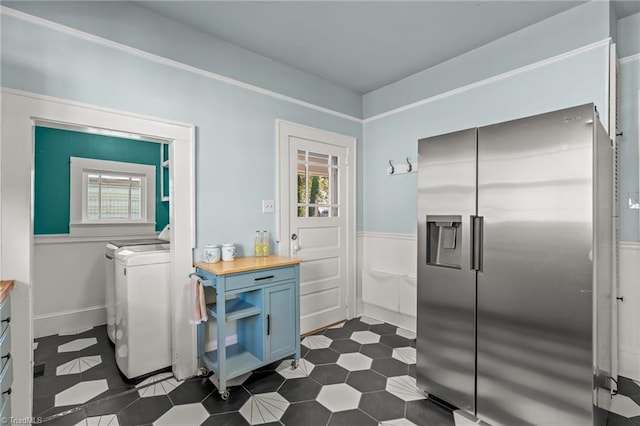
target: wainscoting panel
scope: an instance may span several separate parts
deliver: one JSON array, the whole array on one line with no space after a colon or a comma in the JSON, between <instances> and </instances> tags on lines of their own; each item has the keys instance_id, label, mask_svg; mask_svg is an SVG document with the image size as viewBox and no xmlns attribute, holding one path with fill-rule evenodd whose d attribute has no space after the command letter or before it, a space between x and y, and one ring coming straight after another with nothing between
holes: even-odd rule
<instances>
[{"instance_id":1,"label":"wainscoting panel","mask_svg":"<svg viewBox=\"0 0 640 426\"><path fill-rule=\"evenodd\" d=\"M416 302L417 298L416 287L416 236L411 234L369 233L363 232L358 235L359 245L362 249L361 262L358 266L361 281L363 314L409 330L416 331Z\"/></svg>"},{"instance_id":2,"label":"wainscoting panel","mask_svg":"<svg viewBox=\"0 0 640 426\"><path fill-rule=\"evenodd\" d=\"M35 338L88 327L106 324L105 297L106 280L105 259L105 246L110 239L126 239L121 237L71 237L67 235L53 235L49 236L34 236L34 259L33 304L34 336ZM143 235L135 238L155 238L157 235Z\"/></svg>"},{"instance_id":3,"label":"wainscoting panel","mask_svg":"<svg viewBox=\"0 0 640 426\"><path fill-rule=\"evenodd\" d=\"M417 310L416 251L416 236L411 234L371 233L361 231L358 235L358 246L360 250L358 258L358 286L362 295L362 314L405 328L415 331ZM640 381L640 243L622 242L620 248L620 271L618 289L618 296L623 297L624 301L619 302L619 374Z\"/></svg>"},{"instance_id":4,"label":"wainscoting panel","mask_svg":"<svg viewBox=\"0 0 640 426\"><path fill-rule=\"evenodd\" d=\"M640 381L640 243L631 243L623 242L620 246L620 268L618 296L625 299L618 304L619 314L619 374Z\"/></svg>"}]
</instances>

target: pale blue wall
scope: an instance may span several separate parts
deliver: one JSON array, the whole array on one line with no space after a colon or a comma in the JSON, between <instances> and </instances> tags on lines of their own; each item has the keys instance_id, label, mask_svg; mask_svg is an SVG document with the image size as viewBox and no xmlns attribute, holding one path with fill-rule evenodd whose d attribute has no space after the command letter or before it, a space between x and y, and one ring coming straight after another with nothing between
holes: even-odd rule
<instances>
[{"instance_id":1,"label":"pale blue wall","mask_svg":"<svg viewBox=\"0 0 640 426\"><path fill-rule=\"evenodd\" d=\"M640 13L635 14L618 20L617 29L617 49L619 57L626 57L640 52Z\"/></svg>"},{"instance_id":2,"label":"pale blue wall","mask_svg":"<svg viewBox=\"0 0 640 426\"><path fill-rule=\"evenodd\" d=\"M638 144L639 146L638 123L639 112L638 104L640 85L640 59L622 64L620 69L621 79L620 119L623 136L618 139L620 150L620 227L621 241L640 241L639 227L640 223L639 210L632 210L628 208L628 202L629 194L637 193L639 189Z\"/></svg>"},{"instance_id":3,"label":"pale blue wall","mask_svg":"<svg viewBox=\"0 0 640 426\"><path fill-rule=\"evenodd\" d=\"M640 58L630 61L623 61L620 67L620 120L623 136L618 139L620 146L621 159L620 164L620 229L622 240L631 241L640 241L640 211L628 209L628 195L639 192L639 178L638 153L640 141L638 131L638 123L640 112L638 108L640 84ZM640 13L618 20L618 27L617 47L619 57L623 58L640 53Z\"/></svg>"},{"instance_id":4,"label":"pale blue wall","mask_svg":"<svg viewBox=\"0 0 640 426\"><path fill-rule=\"evenodd\" d=\"M350 115L357 117L362 117L361 94L337 85L257 54L166 18L156 13L125 1L2 1L3 5L111 40L206 70L213 72Z\"/></svg>"},{"instance_id":5,"label":"pale blue wall","mask_svg":"<svg viewBox=\"0 0 640 426\"><path fill-rule=\"evenodd\" d=\"M233 86L222 82L153 62L10 17L2 16L1 86L8 87L143 114L191 123L197 126L196 196L197 202L197 243L199 247L211 242L235 241L249 251L256 228L275 232L275 215L261 213L261 199L275 199L276 178L275 169L275 119L283 119L354 136L360 145L362 128L360 123L340 118Z\"/></svg>"},{"instance_id":6,"label":"pale blue wall","mask_svg":"<svg viewBox=\"0 0 640 426\"><path fill-rule=\"evenodd\" d=\"M479 48L372 92L365 94L363 100L363 111L366 118L484 79L605 39L610 36L609 5L605 1L592 1L559 14L490 43ZM438 43L436 39L424 43Z\"/></svg>"},{"instance_id":7,"label":"pale blue wall","mask_svg":"<svg viewBox=\"0 0 640 426\"><path fill-rule=\"evenodd\" d=\"M193 123L198 126L197 200L198 204L198 245L232 239L250 247L251 232L258 227L274 231L275 217L260 213L260 199L275 198L275 164L274 119L280 118L355 136L358 140L358 230L415 233L415 175L386 177L385 168L388 159L401 160L409 155L415 160L417 139L431 135L510 119L592 101L604 112L606 81L606 50L604 46L398 114L361 124L322 113L149 61L3 16L2 35L2 86L10 87ZM570 10L429 70L366 95L362 100L368 114L381 112L475 81L606 38L611 28L608 6L596 1ZM204 66L223 66L195 56L199 49L193 48L190 55L179 50L178 43L165 46L156 39L161 35L150 26L160 21L138 8L135 15L144 22L138 29L128 17L121 24L115 17L116 10L106 4L104 17L94 16L83 8L60 9L40 5L35 9L43 16L120 41L166 56ZM305 76L310 87L295 79L282 91L290 95L297 90L311 90L305 100L312 101L319 92L325 92L337 110L351 111L351 93L345 99L310 83L314 77ZM637 190L637 145L627 144L621 167L623 174L622 189ZM219 51L229 50L228 72L247 77L261 79L261 68L247 67L249 59L227 45ZM637 212L622 211L623 240L638 240ZM618 21L620 46L634 36L634 17ZM253 181L242 177L242 164L248 164ZM262 85L275 90L280 82L266 78ZM180 29L190 30L167 23L170 36ZM632 70L623 75L623 82L633 78ZM195 32L188 35L194 40L205 35ZM275 69L264 63L267 77Z\"/></svg>"},{"instance_id":8,"label":"pale blue wall","mask_svg":"<svg viewBox=\"0 0 640 426\"><path fill-rule=\"evenodd\" d=\"M587 103L594 102L599 110L603 112L606 96L606 68L608 49L607 45L552 63L402 112L364 123L364 159L366 166L364 177L364 230L375 232L416 233L416 211L417 174L389 176L385 173L388 159L401 160L408 156L415 159L417 155L417 140L426 137L527 116L539 113Z\"/></svg>"}]
</instances>

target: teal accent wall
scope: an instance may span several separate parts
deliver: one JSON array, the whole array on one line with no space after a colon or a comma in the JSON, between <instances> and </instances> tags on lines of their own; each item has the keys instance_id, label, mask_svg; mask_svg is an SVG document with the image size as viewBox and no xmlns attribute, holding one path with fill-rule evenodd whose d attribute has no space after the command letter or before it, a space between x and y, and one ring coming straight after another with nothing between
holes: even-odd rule
<instances>
[{"instance_id":1,"label":"teal accent wall","mask_svg":"<svg viewBox=\"0 0 640 426\"><path fill-rule=\"evenodd\" d=\"M86 133L42 127L36 127L35 132L34 234L69 234L70 170L70 157L78 157L111 161L126 162L156 166L156 230L161 230L169 221L168 202L160 202L160 149L158 143L126 139Z\"/></svg>"}]
</instances>

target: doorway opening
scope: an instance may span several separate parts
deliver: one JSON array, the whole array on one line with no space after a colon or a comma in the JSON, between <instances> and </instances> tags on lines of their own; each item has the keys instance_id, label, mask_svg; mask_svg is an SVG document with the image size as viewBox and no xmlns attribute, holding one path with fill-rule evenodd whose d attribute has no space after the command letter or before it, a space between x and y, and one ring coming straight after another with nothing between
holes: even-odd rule
<instances>
[{"instance_id":1,"label":"doorway opening","mask_svg":"<svg viewBox=\"0 0 640 426\"><path fill-rule=\"evenodd\" d=\"M355 313L355 224L356 138L284 121L277 121L278 183L278 226L279 254L302 259L300 270L300 286L301 334L353 317Z\"/></svg>"},{"instance_id":2,"label":"doorway opening","mask_svg":"<svg viewBox=\"0 0 640 426\"><path fill-rule=\"evenodd\" d=\"M12 414L16 417L30 417L32 412L34 360L33 356L34 314L33 285L37 278L35 261L34 218L35 131L39 125L67 129L85 129L118 137L128 136L154 142L166 143L169 157L167 181L170 189L169 206L171 250L170 257L171 367L176 378L180 379L195 374L197 363L195 349L195 330L183 319L188 316L188 276L192 269L192 250L195 245L195 182L194 165L195 127L192 125L133 114L70 101L7 89L2 89L2 170L0 174L2 219L2 255L0 266L1 276L15 278L16 285L12 293L13 328L12 351L14 378L12 393ZM128 213L136 209L136 194L129 200ZM137 193L137 183L129 179L129 192ZM80 241L93 238L80 234L74 237ZM59 296L71 298L76 296L67 293ZM117 179L105 179L107 186Z\"/></svg>"}]
</instances>

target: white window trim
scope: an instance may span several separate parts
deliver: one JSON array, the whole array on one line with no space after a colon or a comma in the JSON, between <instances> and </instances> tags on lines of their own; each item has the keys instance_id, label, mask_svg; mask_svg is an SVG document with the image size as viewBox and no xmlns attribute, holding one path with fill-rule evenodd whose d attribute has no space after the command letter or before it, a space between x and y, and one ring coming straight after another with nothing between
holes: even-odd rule
<instances>
[{"instance_id":1,"label":"white window trim","mask_svg":"<svg viewBox=\"0 0 640 426\"><path fill-rule=\"evenodd\" d=\"M153 233L155 229L156 175L156 166L148 165L74 157L70 158L70 215L69 234L73 236L126 235L133 233ZM105 172L117 174L134 174L144 176L143 191L146 201L141 207L141 220L88 220L86 208L86 179L87 172Z\"/></svg>"}]
</instances>

